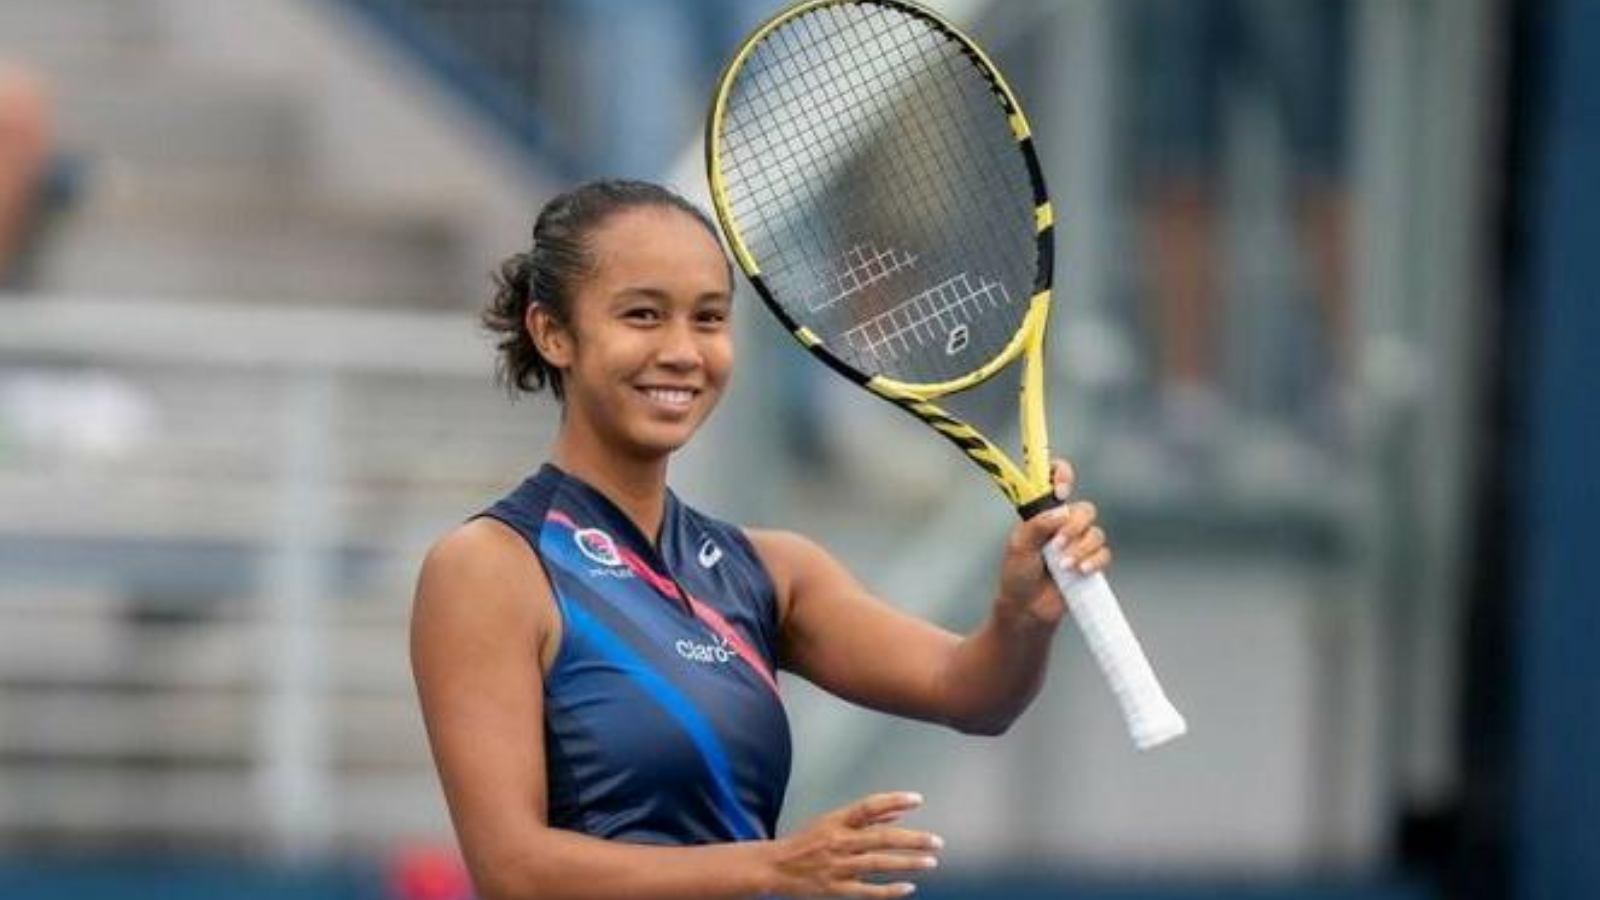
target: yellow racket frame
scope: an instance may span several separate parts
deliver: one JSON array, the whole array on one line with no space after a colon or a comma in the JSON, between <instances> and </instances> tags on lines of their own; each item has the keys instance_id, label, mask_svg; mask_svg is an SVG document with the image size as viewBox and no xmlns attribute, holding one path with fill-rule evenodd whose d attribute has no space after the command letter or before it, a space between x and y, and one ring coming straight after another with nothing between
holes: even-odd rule
<instances>
[{"instance_id":1,"label":"yellow racket frame","mask_svg":"<svg viewBox=\"0 0 1600 900\"><path fill-rule=\"evenodd\" d=\"M1013 91L983 50L956 26L932 10L906 0L805 0L778 13L745 39L719 78L707 123L706 146L708 178L714 209L735 259L760 296L798 342L837 371L912 414L949 439L985 471L1024 517L1053 502L1044 398L1043 350L1051 294L1053 214L1033 147L1031 130ZM1035 292L1017 332L997 355L964 376L938 383L913 383L864 374L831 352L819 336L793 320L770 293L733 213L721 169L723 128L731 86L755 47L788 22L822 8L847 5L887 6L926 20L964 46L971 60L991 81L1030 170L1035 194L1035 225L1041 252ZM972 425L952 415L934 401L987 381L1021 358L1020 414L1021 466Z\"/></svg>"}]
</instances>

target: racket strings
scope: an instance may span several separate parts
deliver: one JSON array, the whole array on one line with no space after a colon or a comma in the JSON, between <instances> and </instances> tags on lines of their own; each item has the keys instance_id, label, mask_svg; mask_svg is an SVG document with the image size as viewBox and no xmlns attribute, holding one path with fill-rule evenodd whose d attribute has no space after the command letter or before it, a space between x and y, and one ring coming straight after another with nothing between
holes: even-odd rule
<instances>
[{"instance_id":1,"label":"racket strings","mask_svg":"<svg viewBox=\"0 0 1600 900\"><path fill-rule=\"evenodd\" d=\"M885 42L887 17L875 17L878 27L849 37L835 30L821 36L796 34L816 21L797 24L774 35L789 59L799 61L804 67L783 72L775 84L781 101L790 103L799 98L814 101L825 115L834 116L848 115L864 106L866 86L880 82L893 71L896 63L904 63L904 52ZM847 151L852 157L866 154L872 148L860 138L863 131L880 131L888 124L884 117L886 108L880 106L874 119L851 127L834 127L832 131L811 130L791 137L782 157L800 162L811 162L837 168L837 154L827 147L819 151L819 137L830 138L832 146ZM849 40L844 46L858 46L870 40L873 53L851 52L847 58L848 69L863 76L851 83L837 77L837 73L827 74L831 81L820 79L818 64L827 62L815 47L819 42L834 39ZM826 180L808 178L798 182L787 171L779 186L783 193L814 204L827 186ZM807 172L811 166L795 165L791 172ZM849 218L850 207L843 207L840 212Z\"/></svg>"},{"instance_id":2,"label":"racket strings","mask_svg":"<svg viewBox=\"0 0 1600 900\"><path fill-rule=\"evenodd\" d=\"M800 214L788 216L783 225L812 224L830 220L859 231L869 225L858 213L866 208L830 203L823 216L803 214L807 209L816 210L829 198L829 179L813 177L816 169L837 170L869 148L857 133L866 130L859 122L856 127L787 129L782 147L774 148L767 142L756 143L752 157L757 160L777 159L788 163L774 189L752 199L776 205L762 207L760 212L791 211ZM828 63L817 46L824 41L833 41L836 48L869 39L881 47L884 19L878 19L879 28L852 35L844 33L836 21L827 22L832 27L823 35L803 32L820 29L817 18L773 34L779 46L774 57L785 62L770 82L753 81L759 94L762 88L772 87L787 123L803 123L789 111L809 104L814 115L847 116L861 107L861 92L822 68ZM892 56L852 54L848 66L864 74L864 83L873 84L886 76ZM773 269L787 271L785 263L798 262L799 277L816 274L806 268L813 261L808 253L783 253L780 245ZM798 251L828 243L829 236L813 232L811 241L793 244ZM882 121L864 123L873 128L882 128ZM770 176L770 169L763 166L759 175ZM758 134L764 136L772 133L764 127Z\"/></svg>"},{"instance_id":3,"label":"racket strings","mask_svg":"<svg viewBox=\"0 0 1600 900\"><path fill-rule=\"evenodd\" d=\"M1037 266L1032 183L994 85L960 42L906 12L880 7L847 6L817 10L785 23L752 50L731 86L720 134L720 166L731 218L760 267L773 301L819 336L833 352L863 372L924 384L957 378L989 361L1008 344L1022 321Z\"/></svg>"}]
</instances>

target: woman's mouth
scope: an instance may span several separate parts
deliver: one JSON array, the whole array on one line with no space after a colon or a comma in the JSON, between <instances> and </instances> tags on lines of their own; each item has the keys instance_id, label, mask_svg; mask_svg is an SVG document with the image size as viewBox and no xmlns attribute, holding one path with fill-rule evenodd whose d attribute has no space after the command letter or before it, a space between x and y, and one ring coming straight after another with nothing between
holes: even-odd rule
<instances>
[{"instance_id":1,"label":"woman's mouth","mask_svg":"<svg viewBox=\"0 0 1600 900\"><path fill-rule=\"evenodd\" d=\"M689 410L700 391L690 388L651 386L637 388L641 392L657 405L666 409L679 412Z\"/></svg>"}]
</instances>

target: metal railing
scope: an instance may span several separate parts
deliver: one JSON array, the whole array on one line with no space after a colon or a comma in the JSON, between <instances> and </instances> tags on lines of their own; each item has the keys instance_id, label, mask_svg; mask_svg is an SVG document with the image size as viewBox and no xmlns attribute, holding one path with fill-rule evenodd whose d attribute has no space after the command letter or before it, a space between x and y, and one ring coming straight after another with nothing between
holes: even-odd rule
<instances>
[{"instance_id":1,"label":"metal railing","mask_svg":"<svg viewBox=\"0 0 1600 900\"><path fill-rule=\"evenodd\" d=\"M0 723L0 841L270 849L293 858L440 837L447 828L417 715L405 653L411 579L426 543L516 482L553 417L507 403L490 384L492 353L474 334L471 316L63 297L0 297Z\"/></svg>"}]
</instances>

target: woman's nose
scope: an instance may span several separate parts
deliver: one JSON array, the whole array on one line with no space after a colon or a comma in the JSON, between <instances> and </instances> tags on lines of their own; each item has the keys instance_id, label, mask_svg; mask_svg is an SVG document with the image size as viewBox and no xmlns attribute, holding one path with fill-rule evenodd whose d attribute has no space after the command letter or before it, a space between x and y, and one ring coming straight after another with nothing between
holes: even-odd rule
<instances>
[{"instance_id":1,"label":"woman's nose","mask_svg":"<svg viewBox=\"0 0 1600 900\"><path fill-rule=\"evenodd\" d=\"M658 351L658 359L662 364L679 368L691 368L697 366L701 361L700 349L696 341L691 325L686 321L673 320L662 332L662 343Z\"/></svg>"}]
</instances>

